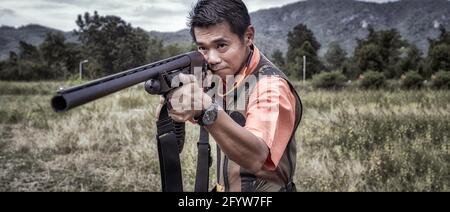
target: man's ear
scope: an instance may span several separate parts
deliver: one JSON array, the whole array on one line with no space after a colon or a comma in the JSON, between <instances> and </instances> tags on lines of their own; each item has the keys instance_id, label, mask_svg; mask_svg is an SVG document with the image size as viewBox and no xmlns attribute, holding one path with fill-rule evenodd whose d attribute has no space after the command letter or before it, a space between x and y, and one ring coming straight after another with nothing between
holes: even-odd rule
<instances>
[{"instance_id":1,"label":"man's ear","mask_svg":"<svg viewBox=\"0 0 450 212\"><path fill-rule=\"evenodd\" d=\"M255 35L255 28L251 25L249 26L248 26L244 35L245 41L246 46L250 47L253 43Z\"/></svg>"}]
</instances>

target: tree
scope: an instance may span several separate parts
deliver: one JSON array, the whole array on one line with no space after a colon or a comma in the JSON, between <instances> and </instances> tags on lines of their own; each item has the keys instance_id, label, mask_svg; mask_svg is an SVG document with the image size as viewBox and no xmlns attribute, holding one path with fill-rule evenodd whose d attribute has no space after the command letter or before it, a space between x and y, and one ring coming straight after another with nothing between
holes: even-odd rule
<instances>
[{"instance_id":1,"label":"tree","mask_svg":"<svg viewBox=\"0 0 450 212\"><path fill-rule=\"evenodd\" d=\"M278 49L274 51L271 56L273 63L281 69L284 69L286 65L285 59L282 52Z\"/></svg>"},{"instance_id":2,"label":"tree","mask_svg":"<svg viewBox=\"0 0 450 212\"><path fill-rule=\"evenodd\" d=\"M346 59L342 67L342 72L347 78L348 79L355 79L362 73L358 67L357 64L355 57L350 57Z\"/></svg>"},{"instance_id":3,"label":"tree","mask_svg":"<svg viewBox=\"0 0 450 212\"><path fill-rule=\"evenodd\" d=\"M301 75L303 67L303 56L306 56L307 62L307 78L311 78L313 74L319 73L323 68L322 64L318 58L317 53L321 46L314 36L313 32L307 28L304 24L300 24L295 26L293 30L288 33L288 37L287 42L288 42L287 63L288 71L289 75L299 78Z\"/></svg>"},{"instance_id":4,"label":"tree","mask_svg":"<svg viewBox=\"0 0 450 212\"><path fill-rule=\"evenodd\" d=\"M78 44L66 43L66 39L62 33L48 33L45 38L43 42L40 46L40 50L46 65L50 73L49 78L54 79L67 79L69 74L75 74L77 71L78 64L81 59L81 50Z\"/></svg>"},{"instance_id":5,"label":"tree","mask_svg":"<svg viewBox=\"0 0 450 212\"><path fill-rule=\"evenodd\" d=\"M17 72L15 73L17 76L17 80L32 80L45 79L49 77L49 72L46 68L41 56L41 54L36 46L30 44L20 40L19 45L19 53L17 61L9 64L13 65L13 64L17 65Z\"/></svg>"},{"instance_id":6,"label":"tree","mask_svg":"<svg viewBox=\"0 0 450 212\"><path fill-rule=\"evenodd\" d=\"M369 33L366 39L361 40L357 39L357 46L355 49L355 58L357 62L360 69L360 72L364 72L368 70L372 70L384 73L386 77L390 78L394 77L396 72L398 72L396 68L400 58L400 49L403 47L408 46L408 44L401 36L397 30L393 29L376 31L370 25L368 29Z\"/></svg>"},{"instance_id":7,"label":"tree","mask_svg":"<svg viewBox=\"0 0 450 212\"><path fill-rule=\"evenodd\" d=\"M148 48L146 53L147 55L147 59L151 62L159 61L159 60L163 59L164 46L162 40L160 40L156 38L151 38L149 41L149 48Z\"/></svg>"},{"instance_id":8,"label":"tree","mask_svg":"<svg viewBox=\"0 0 450 212\"><path fill-rule=\"evenodd\" d=\"M441 24L439 28L440 32L439 38L433 39L428 39L429 43L429 49L427 59L428 66L427 77L428 77L432 74L442 70L446 71L450 71L450 33L446 31L446 30Z\"/></svg>"},{"instance_id":9,"label":"tree","mask_svg":"<svg viewBox=\"0 0 450 212\"><path fill-rule=\"evenodd\" d=\"M79 28L75 32L84 46L84 52L89 59L90 63L88 65L93 76L97 76L115 73L126 69L144 64L147 60L146 56L150 40L144 30L138 28L134 28L119 17L115 16L100 16L99 16L96 10L92 16L87 11L83 17L79 15L76 22Z\"/></svg>"},{"instance_id":10,"label":"tree","mask_svg":"<svg viewBox=\"0 0 450 212\"><path fill-rule=\"evenodd\" d=\"M430 44L430 49L431 49L438 45L443 44L450 44L450 32L447 31L445 27L441 24L440 26L439 24L439 29L440 33L439 37L435 39L432 39L428 38L429 46Z\"/></svg>"},{"instance_id":11,"label":"tree","mask_svg":"<svg viewBox=\"0 0 450 212\"><path fill-rule=\"evenodd\" d=\"M450 71L450 44L446 44L442 43L434 46L429 51L428 55L430 64L431 72L434 73L440 70L449 71Z\"/></svg>"},{"instance_id":12,"label":"tree","mask_svg":"<svg viewBox=\"0 0 450 212\"><path fill-rule=\"evenodd\" d=\"M307 57L306 58L306 74L305 78L310 79L314 75L320 73L320 72L323 68L323 66L317 56L317 54L313 46L307 41L302 44L301 48L300 48L296 50L295 54L298 55L293 62L288 63L289 76L296 77L294 78L301 79L303 76L303 56Z\"/></svg>"},{"instance_id":13,"label":"tree","mask_svg":"<svg viewBox=\"0 0 450 212\"><path fill-rule=\"evenodd\" d=\"M375 44L366 44L358 48L355 52L355 56L356 62L358 65L359 70L360 68L360 73L364 72L368 70L371 70L379 72L383 72L385 65L381 56L379 46Z\"/></svg>"},{"instance_id":14,"label":"tree","mask_svg":"<svg viewBox=\"0 0 450 212\"><path fill-rule=\"evenodd\" d=\"M40 60L40 54L38 50L34 45L27 43L24 41L19 41L19 57L20 59L37 61Z\"/></svg>"},{"instance_id":15,"label":"tree","mask_svg":"<svg viewBox=\"0 0 450 212\"><path fill-rule=\"evenodd\" d=\"M18 74L19 72L19 57L16 52L10 51L8 60L6 60L3 64L2 69L0 73L0 79L3 80L19 80Z\"/></svg>"},{"instance_id":16,"label":"tree","mask_svg":"<svg viewBox=\"0 0 450 212\"><path fill-rule=\"evenodd\" d=\"M18 57L16 53L12 51L10 51L9 54L9 58L3 62L2 61L2 66L0 72L0 80L16 80L15 77L17 76L13 73L17 73L17 59Z\"/></svg>"},{"instance_id":17,"label":"tree","mask_svg":"<svg viewBox=\"0 0 450 212\"><path fill-rule=\"evenodd\" d=\"M324 55L329 69L333 70L337 70L342 68L346 60L347 53L341 47L338 42L332 42L331 44L330 42L329 48L325 55Z\"/></svg>"},{"instance_id":18,"label":"tree","mask_svg":"<svg viewBox=\"0 0 450 212\"><path fill-rule=\"evenodd\" d=\"M165 47L165 53L164 58L175 56L180 54L186 51L190 47L184 46L180 46L177 44L169 44L169 45Z\"/></svg>"},{"instance_id":19,"label":"tree","mask_svg":"<svg viewBox=\"0 0 450 212\"><path fill-rule=\"evenodd\" d=\"M313 32L307 28L307 26L303 24L297 24L293 29L293 30L288 33L287 44L288 42L288 47L287 58L288 62L290 61L294 61L296 57L300 56L304 56L302 55L297 55L298 52L295 50L299 48L307 41L308 41L316 53L317 53L321 46L319 42L316 39Z\"/></svg>"},{"instance_id":20,"label":"tree","mask_svg":"<svg viewBox=\"0 0 450 212\"><path fill-rule=\"evenodd\" d=\"M402 58L400 62L400 67L398 70L401 72L397 73L396 77L400 77L403 74L409 71L419 71L421 62L422 60L422 52L418 49L416 45L412 44L410 44L406 51L406 57Z\"/></svg>"},{"instance_id":21,"label":"tree","mask_svg":"<svg viewBox=\"0 0 450 212\"><path fill-rule=\"evenodd\" d=\"M67 43L64 34L58 32L56 33L48 33L39 48L42 54L43 59L49 71L48 79L67 79L71 75L78 74L79 63L81 60L82 50L80 45L75 43Z\"/></svg>"},{"instance_id":22,"label":"tree","mask_svg":"<svg viewBox=\"0 0 450 212\"><path fill-rule=\"evenodd\" d=\"M66 59L65 64L68 70L69 74L78 74L79 63L85 58L82 57L83 53L83 46L77 43L66 42Z\"/></svg>"},{"instance_id":23,"label":"tree","mask_svg":"<svg viewBox=\"0 0 450 212\"><path fill-rule=\"evenodd\" d=\"M65 38L63 34L61 33L47 33L45 38L43 42L40 46L44 60L45 60L48 66L50 66L54 63L60 61L64 61L67 59L66 56L66 49Z\"/></svg>"}]
</instances>

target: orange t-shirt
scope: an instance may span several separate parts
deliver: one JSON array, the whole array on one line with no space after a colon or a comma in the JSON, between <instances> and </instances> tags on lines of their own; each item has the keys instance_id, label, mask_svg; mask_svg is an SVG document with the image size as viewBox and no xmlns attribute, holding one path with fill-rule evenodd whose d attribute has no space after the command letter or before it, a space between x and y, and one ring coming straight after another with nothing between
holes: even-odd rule
<instances>
[{"instance_id":1,"label":"orange t-shirt","mask_svg":"<svg viewBox=\"0 0 450 212\"><path fill-rule=\"evenodd\" d=\"M263 167L268 170L275 170L282 156L292 134L295 123L295 109L296 99L287 82L283 78L276 76L267 76L258 81L249 98L246 115L246 125L243 127L265 142L269 149L269 155ZM254 46L254 53L251 59L248 69L242 71L247 76L255 70L260 58L260 54L258 49Z\"/></svg>"}]
</instances>

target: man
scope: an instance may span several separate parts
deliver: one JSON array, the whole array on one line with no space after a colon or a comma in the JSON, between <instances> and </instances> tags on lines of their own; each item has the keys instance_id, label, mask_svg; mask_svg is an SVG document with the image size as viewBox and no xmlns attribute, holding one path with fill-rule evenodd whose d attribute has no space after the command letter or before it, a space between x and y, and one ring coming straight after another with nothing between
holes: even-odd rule
<instances>
[{"instance_id":1,"label":"man","mask_svg":"<svg viewBox=\"0 0 450 212\"><path fill-rule=\"evenodd\" d=\"M181 75L180 79L184 85L168 95L169 101L173 107L169 112L172 119L178 122L185 122L189 120L207 129L217 143L218 149L217 185L215 191L296 191L293 181L296 159L295 131L300 121L302 109L300 99L295 91L283 73L264 57L253 43L255 35L255 28L251 25L249 15L245 4L240 0L199 0L196 5L190 13L189 22L193 39L208 63L210 71L213 75L219 76L225 86L224 90L211 96L206 94L193 75ZM229 79L233 79L233 83L228 83ZM250 78L254 80L249 82Z\"/></svg>"}]
</instances>

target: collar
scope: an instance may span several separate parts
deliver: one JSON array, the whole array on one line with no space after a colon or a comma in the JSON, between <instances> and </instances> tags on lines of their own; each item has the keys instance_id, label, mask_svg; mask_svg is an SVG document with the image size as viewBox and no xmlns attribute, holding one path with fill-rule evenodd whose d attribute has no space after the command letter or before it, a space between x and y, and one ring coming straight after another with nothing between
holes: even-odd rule
<instances>
[{"instance_id":1,"label":"collar","mask_svg":"<svg viewBox=\"0 0 450 212\"><path fill-rule=\"evenodd\" d=\"M237 75L238 75L237 78L244 77L244 78L253 73L259 63L260 59L260 52L258 48L253 44L250 47L251 51L249 55L245 66L239 71Z\"/></svg>"}]
</instances>

